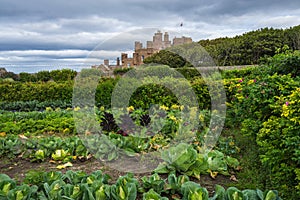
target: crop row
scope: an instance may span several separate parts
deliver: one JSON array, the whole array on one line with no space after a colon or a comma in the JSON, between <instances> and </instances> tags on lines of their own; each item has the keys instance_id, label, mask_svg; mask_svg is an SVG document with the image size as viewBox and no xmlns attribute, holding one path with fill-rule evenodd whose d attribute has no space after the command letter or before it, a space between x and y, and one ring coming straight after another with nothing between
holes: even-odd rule
<instances>
[{"instance_id":1,"label":"crop row","mask_svg":"<svg viewBox=\"0 0 300 200\"><path fill-rule=\"evenodd\" d=\"M76 172L72 171L68 171L64 174L57 172L32 172L26 173L26 177L22 185L17 185L16 181L4 174L0 174L0 197L4 200L38 199L45 200L59 200L63 199L74 200L103 200L107 199L118 200L134 200L138 199L149 200L162 200L171 199L194 200L202 199L205 200L235 200L239 199L266 200L280 200L277 191L270 190L263 192L260 189L254 190L247 189L242 191L234 187L230 187L226 191L222 186L216 185L214 194L210 198L208 191L196 182L190 181L188 176L184 175L177 176L170 174L165 180L157 174L146 177L142 177L140 182L130 174L119 177L117 181L113 184L108 184L110 177L100 171L96 171L90 174L80 171Z\"/></svg>"},{"instance_id":2,"label":"crop row","mask_svg":"<svg viewBox=\"0 0 300 200\"><path fill-rule=\"evenodd\" d=\"M108 161L118 160L124 151L128 158L136 155L136 153L147 152L151 151L151 146L157 146L161 145L161 141L150 140L150 142L145 142L145 139L130 136L126 137L116 134L111 134L108 142L104 139L108 137L102 137L100 141L96 137L91 137L82 141L80 138L74 136L66 138L54 137L54 136L39 138L28 138L24 136L12 136L0 137L0 153L1 157L7 157L11 158L17 156L24 159L28 159L33 162L41 162L50 159L54 162L63 163L71 162L77 159L84 160L91 158L92 155L99 159ZM232 157L224 155L223 153L217 150L213 150L207 154L198 153L197 147L183 143L181 143L175 146L165 149L160 149L162 163L154 170L158 173L175 173L175 172L195 177L200 179L200 174L210 174L214 179L218 173L225 175L230 175L229 171L238 169L239 165L238 160Z\"/></svg>"}]
</instances>

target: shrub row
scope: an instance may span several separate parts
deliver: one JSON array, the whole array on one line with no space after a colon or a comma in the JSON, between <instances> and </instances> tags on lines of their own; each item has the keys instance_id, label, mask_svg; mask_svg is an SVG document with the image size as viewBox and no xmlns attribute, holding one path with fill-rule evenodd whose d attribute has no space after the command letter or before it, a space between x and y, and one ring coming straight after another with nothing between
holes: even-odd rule
<instances>
[{"instance_id":1,"label":"shrub row","mask_svg":"<svg viewBox=\"0 0 300 200\"><path fill-rule=\"evenodd\" d=\"M61 108L69 107L72 101L74 81L69 81L67 82L39 82L35 83L29 82L25 83L17 82L6 82L0 84L0 108L4 110L17 110L21 111L26 110L39 110L48 107L63 107ZM155 82L151 82L150 84L142 85L134 92L130 99L130 105L141 108L149 108L151 105L156 104L170 106L174 104L178 104L177 97L182 96L187 91L181 91L181 94L174 95L171 90L159 84L158 86ZM107 108L111 106L111 96L118 79L107 79L102 81L97 85L95 96L96 106L103 106ZM194 90L199 102L201 108L210 108L210 99L208 89L204 81L198 80L191 85ZM163 80L166 84L167 82L175 84L180 87L178 79L167 78ZM127 90L120 90L121 94ZM178 87L176 91L180 91Z\"/></svg>"},{"instance_id":2,"label":"shrub row","mask_svg":"<svg viewBox=\"0 0 300 200\"><path fill-rule=\"evenodd\" d=\"M77 73L76 71L69 69L62 69L62 70L42 71L41 71L37 73L33 73L33 74L25 72L21 72L20 74L16 74L12 72L8 72L4 73L0 76L1 79L11 78L15 81L26 82L40 82L38 81L46 82L51 80L54 81L58 82L65 81L73 80L76 77Z\"/></svg>"},{"instance_id":3,"label":"shrub row","mask_svg":"<svg viewBox=\"0 0 300 200\"><path fill-rule=\"evenodd\" d=\"M44 111L47 107L50 108L54 109L59 108L64 109L71 108L72 106L72 102L69 100L61 100L45 101L41 102L36 100L31 100L33 101L25 101L5 102L0 102L0 110L11 111L15 112L30 111Z\"/></svg>"},{"instance_id":4,"label":"shrub row","mask_svg":"<svg viewBox=\"0 0 300 200\"><path fill-rule=\"evenodd\" d=\"M300 185L299 177L300 165L299 161L300 155L299 119L300 101L299 91L300 85L299 73L300 63L299 54L289 52L285 54L278 54L269 60L269 66L260 71L255 69L248 76L227 80L226 89L230 97L228 104L229 115L232 121L230 122L241 123L242 133L252 137L257 143L259 150L262 169L268 178L264 183L267 187L271 187L278 190L285 199L296 199L300 194L298 189Z\"/></svg>"}]
</instances>

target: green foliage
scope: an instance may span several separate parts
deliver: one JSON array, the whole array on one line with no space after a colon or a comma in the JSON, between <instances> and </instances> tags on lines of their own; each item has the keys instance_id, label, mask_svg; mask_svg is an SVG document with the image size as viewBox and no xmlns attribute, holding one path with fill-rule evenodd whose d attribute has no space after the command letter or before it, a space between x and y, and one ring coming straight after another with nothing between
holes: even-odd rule
<instances>
[{"instance_id":1,"label":"green foliage","mask_svg":"<svg viewBox=\"0 0 300 200\"><path fill-rule=\"evenodd\" d=\"M261 158L264 165L271 169L270 180L270 185L290 196L295 197L300 195L300 193L295 191L294 188L299 184L299 180L297 180L295 172L300 169L299 167L300 153L299 147L300 143L300 138L299 134L300 130L299 126L300 120L299 115L300 117L300 88L295 89L297 90L292 91L290 95L281 95L278 99L274 106L273 116L263 123L263 127L259 131L257 138L257 142L262 151Z\"/></svg>"},{"instance_id":2,"label":"green foliage","mask_svg":"<svg viewBox=\"0 0 300 200\"><path fill-rule=\"evenodd\" d=\"M286 38L287 44L292 50L299 50L300 48L300 41L299 43L300 35L300 25L296 26L295 26L285 30L284 33L284 37Z\"/></svg>"},{"instance_id":3,"label":"green foliage","mask_svg":"<svg viewBox=\"0 0 300 200\"><path fill-rule=\"evenodd\" d=\"M36 73L35 76L36 76L36 80L44 82L46 82L50 80L51 80L51 75L49 71L40 71ZM34 76L33 74L32 76Z\"/></svg>"},{"instance_id":4,"label":"green foliage","mask_svg":"<svg viewBox=\"0 0 300 200\"><path fill-rule=\"evenodd\" d=\"M50 105L46 107L50 107L54 108L55 104L60 107L64 108L66 101L68 106L72 101L74 81L65 81L63 82L24 82L26 83L18 82L4 82L0 83L0 105L6 110L12 109L13 110L17 110L23 106L21 102L31 102L23 104L30 104L30 110L37 110L39 106L44 108L43 104L48 104ZM185 79L168 77L161 79L153 77L151 80L144 80L140 87L131 95L130 104L137 108L142 108L146 109L155 104L170 106L174 104L178 104L178 97L185 96L186 92L187 82ZM120 80L118 79L107 78L109 79L100 79L100 80L95 92L95 96L96 106L103 106L107 108L111 107L111 97L116 84ZM206 83L201 79L197 79L190 83L198 99L201 108L210 108L210 97ZM170 89L163 86L163 84L169 85L177 90L179 94L174 95ZM158 82L160 80L161 84L153 84ZM61 101L61 105L54 102L58 102ZM81 76L85 76L84 73L82 72ZM50 103L54 101L53 105ZM184 88L181 91L180 88ZM35 102L37 103L30 103ZM20 104L22 105L15 105Z\"/></svg>"},{"instance_id":5,"label":"green foliage","mask_svg":"<svg viewBox=\"0 0 300 200\"><path fill-rule=\"evenodd\" d=\"M13 136L9 136L4 138L2 137L0 137L0 157L5 156L9 158L12 158L16 156L22 152L24 150L20 147L22 143L21 142L17 137Z\"/></svg>"},{"instance_id":6,"label":"green foliage","mask_svg":"<svg viewBox=\"0 0 300 200\"><path fill-rule=\"evenodd\" d=\"M81 140L77 137L62 138L51 136L53 137L35 138L26 138L24 135L22 140L19 136L10 135L5 137L0 137L0 152L1 157L5 157L12 158L18 156L24 159L29 158L33 162L45 161L46 159L50 159L51 157L55 160L66 162L71 161L76 159L83 160L88 159L90 153L89 152L84 145Z\"/></svg>"},{"instance_id":7,"label":"green foliage","mask_svg":"<svg viewBox=\"0 0 300 200\"><path fill-rule=\"evenodd\" d=\"M69 69L64 69L60 70L54 70L50 71L50 76L53 81L57 82L68 81L72 80L76 77L77 73L76 71Z\"/></svg>"},{"instance_id":8,"label":"green foliage","mask_svg":"<svg viewBox=\"0 0 300 200\"><path fill-rule=\"evenodd\" d=\"M20 74L15 74L12 72L6 72L3 74L2 74L0 78L4 79L7 78L11 78L16 81L25 82L46 82L51 80L54 81L58 82L69 81L73 80L77 74L77 72L73 70L69 69L60 69L62 70L44 71L40 71L34 74L34 73L21 72Z\"/></svg>"},{"instance_id":9,"label":"green foliage","mask_svg":"<svg viewBox=\"0 0 300 200\"><path fill-rule=\"evenodd\" d=\"M81 70L80 73L80 77L86 78L87 77L98 77L98 78L102 77L103 73L102 71L97 69L91 68L85 68Z\"/></svg>"},{"instance_id":10,"label":"green foliage","mask_svg":"<svg viewBox=\"0 0 300 200\"><path fill-rule=\"evenodd\" d=\"M183 183L181 187L181 193L183 197L181 198L184 200L195 200L199 199L208 200L208 191L204 188L203 188L198 184L194 183L196 182L186 181L188 182Z\"/></svg>"},{"instance_id":11,"label":"green foliage","mask_svg":"<svg viewBox=\"0 0 300 200\"><path fill-rule=\"evenodd\" d=\"M185 67L181 68L176 68L176 72L177 71L183 75L186 79L191 80L193 79L201 76L200 72L195 68L192 68Z\"/></svg>"},{"instance_id":12,"label":"green foliage","mask_svg":"<svg viewBox=\"0 0 300 200\"><path fill-rule=\"evenodd\" d=\"M117 83L119 79L118 78L112 79L114 78L108 78L104 79L101 79L100 83L99 84L96 89L95 99L96 103L96 106L101 107L99 106L103 106L106 108L110 108L111 106L111 99L112 93L116 84Z\"/></svg>"},{"instance_id":13,"label":"green foliage","mask_svg":"<svg viewBox=\"0 0 300 200\"><path fill-rule=\"evenodd\" d=\"M152 189L149 190L149 191L143 194L143 200L168 200L168 198L164 197L162 197Z\"/></svg>"},{"instance_id":14,"label":"green foliage","mask_svg":"<svg viewBox=\"0 0 300 200\"><path fill-rule=\"evenodd\" d=\"M149 200L153 199L158 200L166 200L169 195L170 188L168 185L166 190L162 190L160 194L146 184L146 189L134 178L132 174L128 174L119 177L117 181L109 186L108 181L110 177L100 171L95 171L90 174L80 171L67 171L64 175L60 172L49 172L31 171L26 174L24 182L19 185L11 178L4 174L0 174L0 196L2 200L15 199L52 199L57 200L62 199L85 200L97 199L134 200L142 196L144 200ZM226 190L221 186L216 185L215 189L215 193L213 197L209 197L207 190L196 183L188 180L189 179L181 176L176 177L172 175L173 178L168 178L169 186L173 179L177 181L171 184L177 184L172 193L176 199L178 198L186 200L196 200L200 199L207 200L238 200L242 199L265 200L280 200L277 191L270 190L263 192L259 190L249 190L249 189L241 191L236 188L231 187ZM156 177L155 180L162 180L161 177ZM162 184L167 185L163 180ZM141 190L137 190L137 188L141 188Z\"/></svg>"},{"instance_id":15,"label":"green foliage","mask_svg":"<svg viewBox=\"0 0 300 200\"><path fill-rule=\"evenodd\" d=\"M167 150L163 150L161 156L165 163L161 163L155 170L155 172L160 173L179 172L186 175L193 176L200 179L200 174L206 174L210 171L212 177L215 178L217 173L220 173L224 175L229 175L228 170L228 166L236 168L240 164L236 159L229 157L225 157L223 153L216 150L211 151L207 154L200 154L190 145L183 143L181 143L175 147L171 147Z\"/></svg>"},{"instance_id":16,"label":"green foliage","mask_svg":"<svg viewBox=\"0 0 300 200\"><path fill-rule=\"evenodd\" d=\"M269 73L272 74L276 73L279 74L288 75L286 74L291 74L292 77L296 77L300 75L300 51L296 51L292 52L288 50L285 51L285 52L277 54L273 57L268 59L266 63L269 69L268 70Z\"/></svg>"},{"instance_id":17,"label":"green foliage","mask_svg":"<svg viewBox=\"0 0 300 200\"><path fill-rule=\"evenodd\" d=\"M249 32L244 34L240 36L236 36L232 38L219 38L211 40L200 40L199 43L205 48L215 61L217 65L222 66L243 65L258 64L261 57L267 56L271 56L275 55L276 49L281 47L285 44L287 44L284 37L284 31L282 30L270 28L263 28L258 30Z\"/></svg>"},{"instance_id":18,"label":"green foliage","mask_svg":"<svg viewBox=\"0 0 300 200\"><path fill-rule=\"evenodd\" d=\"M226 80L227 79L233 79L239 77L244 77L251 76L256 69L257 71L257 68L262 68L262 66L250 66L248 67L239 69L229 70L221 70L222 78Z\"/></svg>"},{"instance_id":19,"label":"green foliage","mask_svg":"<svg viewBox=\"0 0 300 200\"><path fill-rule=\"evenodd\" d=\"M188 65L188 62L186 61L180 56L174 53L167 50L162 50L157 53L149 57L145 58L143 62L146 64L154 63L157 64L161 64L166 65L172 68L180 68L186 66L184 65Z\"/></svg>"},{"instance_id":20,"label":"green foliage","mask_svg":"<svg viewBox=\"0 0 300 200\"><path fill-rule=\"evenodd\" d=\"M32 74L24 72L21 72L19 75L19 81L24 82L35 82L37 81L37 77Z\"/></svg>"},{"instance_id":21,"label":"green foliage","mask_svg":"<svg viewBox=\"0 0 300 200\"><path fill-rule=\"evenodd\" d=\"M235 113L235 117L241 121L245 119L249 119L264 120L268 119L272 114L271 104L276 101L276 97L282 95L288 95L291 90L295 89L299 85L298 81L294 80L290 75L277 75L279 74L269 75L268 74L263 76L254 78L250 77L251 78L246 77L238 79L231 80L226 84L228 88L227 89L228 97L231 97L231 101L228 105Z\"/></svg>"},{"instance_id":22,"label":"green foliage","mask_svg":"<svg viewBox=\"0 0 300 200\"><path fill-rule=\"evenodd\" d=\"M17 101L31 101L35 100L40 102L54 100L71 100L72 98L73 86L73 82L66 82L58 83L54 82L38 83L34 83L28 82L24 83L18 82L14 82L10 83L0 83L0 101L12 102Z\"/></svg>"},{"instance_id":23,"label":"green foliage","mask_svg":"<svg viewBox=\"0 0 300 200\"><path fill-rule=\"evenodd\" d=\"M132 69L133 68L117 68L119 69L115 69L113 72L114 75L121 75L122 76L123 75Z\"/></svg>"},{"instance_id":24,"label":"green foliage","mask_svg":"<svg viewBox=\"0 0 300 200\"><path fill-rule=\"evenodd\" d=\"M55 133L59 133L70 134L75 133L75 125L73 117L73 112L69 111L63 111L57 112L53 111L41 112L33 111L35 112L21 112L9 113L5 112L0 114L1 118L0 119L1 124L0 125L0 132L4 132L7 134L29 134L27 133L34 134Z\"/></svg>"},{"instance_id":25,"label":"green foliage","mask_svg":"<svg viewBox=\"0 0 300 200\"><path fill-rule=\"evenodd\" d=\"M299 99L299 79L297 75L299 67L298 52L294 52L286 51L286 52L278 54L268 60L267 64L263 69L255 68L248 76L227 80L225 84L227 91L229 113L236 122L241 122L241 129L243 134L254 139L259 147L258 152L262 166L256 164L256 170L264 170L265 180L261 180L265 187L277 189L286 199L293 199L299 196L295 189L299 183L297 179L296 172L299 167L299 157L298 152L299 146L298 127L299 115L296 103Z\"/></svg>"},{"instance_id":26,"label":"green foliage","mask_svg":"<svg viewBox=\"0 0 300 200\"><path fill-rule=\"evenodd\" d=\"M132 174L128 174L126 175L121 177L117 180L116 184L111 186L110 191L112 199L117 200L135 200L137 195L138 182L135 178L134 179Z\"/></svg>"},{"instance_id":27,"label":"green foliage","mask_svg":"<svg viewBox=\"0 0 300 200\"><path fill-rule=\"evenodd\" d=\"M45 108L51 108L54 110L58 108L63 109L72 108L72 102L67 100L63 101L64 100L46 101L40 102L36 100L31 100L33 101L25 101L5 102L0 102L0 110L6 111L21 112L26 111L24 112L37 111L43 111L47 109Z\"/></svg>"},{"instance_id":28,"label":"green foliage","mask_svg":"<svg viewBox=\"0 0 300 200\"><path fill-rule=\"evenodd\" d=\"M152 189L153 191L159 193L157 194L161 194L164 189L165 182L164 181L159 175L155 173L155 174L152 175L148 177L145 176L141 178L143 186L143 189Z\"/></svg>"},{"instance_id":29,"label":"green foliage","mask_svg":"<svg viewBox=\"0 0 300 200\"><path fill-rule=\"evenodd\" d=\"M189 177L186 175L179 175L177 178L176 175L173 173L172 173L168 175L168 183L166 185L165 189L167 193L175 194L176 192L180 192L180 189L184 183L189 181Z\"/></svg>"}]
</instances>

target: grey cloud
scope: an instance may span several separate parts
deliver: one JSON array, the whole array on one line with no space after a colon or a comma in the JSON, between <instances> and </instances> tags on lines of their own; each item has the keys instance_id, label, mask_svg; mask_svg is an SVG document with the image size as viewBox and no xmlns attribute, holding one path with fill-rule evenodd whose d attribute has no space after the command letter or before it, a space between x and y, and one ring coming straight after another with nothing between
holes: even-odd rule
<instances>
[{"instance_id":1,"label":"grey cloud","mask_svg":"<svg viewBox=\"0 0 300 200\"><path fill-rule=\"evenodd\" d=\"M237 35L255 29L267 26L283 28L300 24L300 0L242 0L238 1L228 0L214 0L210 1L198 0L193 1L171 0L122 0L111 0L107 1L101 0L78 0L74 1L46 0L42 1L36 0L21 1L17 0L1 0L0 15L0 51L5 52L16 50L61 50L77 50L90 52L94 49L119 52L132 50L135 39L144 42L152 39L152 34L158 29L176 32L180 35L191 36L194 40ZM16 63L29 62L39 64L44 62L65 64L71 62L81 63L82 56L76 54L68 55L64 54L58 55L28 55L20 54L15 56ZM14 62L11 60L5 60L3 55L0 63ZM159 27L154 29L145 29L145 27ZM106 54L110 58L116 56ZM178 25L183 22L183 27Z\"/></svg>"}]
</instances>

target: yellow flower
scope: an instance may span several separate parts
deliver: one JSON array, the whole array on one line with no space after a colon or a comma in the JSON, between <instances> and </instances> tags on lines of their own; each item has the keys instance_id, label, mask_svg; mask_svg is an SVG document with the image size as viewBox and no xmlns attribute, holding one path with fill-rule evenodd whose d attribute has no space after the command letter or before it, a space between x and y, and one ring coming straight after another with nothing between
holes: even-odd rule
<instances>
[{"instance_id":1,"label":"yellow flower","mask_svg":"<svg viewBox=\"0 0 300 200\"><path fill-rule=\"evenodd\" d=\"M247 83L247 85L251 85L250 84L254 83L254 80L249 80Z\"/></svg>"},{"instance_id":2,"label":"yellow flower","mask_svg":"<svg viewBox=\"0 0 300 200\"><path fill-rule=\"evenodd\" d=\"M171 106L171 109L176 109L180 108L180 106L175 104Z\"/></svg>"},{"instance_id":3,"label":"yellow flower","mask_svg":"<svg viewBox=\"0 0 300 200\"><path fill-rule=\"evenodd\" d=\"M104 106L101 106L100 109L100 111L105 111L105 110Z\"/></svg>"},{"instance_id":4,"label":"yellow flower","mask_svg":"<svg viewBox=\"0 0 300 200\"><path fill-rule=\"evenodd\" d=\"M170 109L166 106L163 105L159 107L161 109L166 111Z\"/></svg>"},{"instance_id":5,"label":"yellow flower","mask_svg":"<svg viewBox=\"0 0 300 200\"><path fill-rule=\"evenodd\" d=\"M74 111L76 111L80 110L80 107L78 106L74 108Z\"/></svg>"},{"instance_id":6,"label":"yellow flower","mask_svg":"<svg viewBox=\"0 0 300 200\"><path fill-rule=\"evenodd\" d=\"M0 132L0 137L5 137L6 136L6 132Z\"/></svg>"},{"instance_id":7,"label":"yellow flower","mask_svg":"<svg viewBox=\"0 0 300 200\"><path fill-rule=\"evenodd\" d=\"M128 108L127 106L127 111L130 112L134 111L134 107L133 106L129 106Z\"/></svg>"},{"instance_id":8,"label":"yellow flower","mask_svg":"<svg viewBox=\"0 0 300 200\"><path fill-rule=\"evenodd\" d=\"M49 111L53 111L54 110L50 107L46 107L46 111L51 112Z\"/></svg>"},{"instance_id":9,"label":"yellow flower","mask_svg":"<svg viewBox=\"0 0 300 200\"><path fill-rule=\"evenodd\" d=\"M282 107L282 112L281 116L288 117L289 113L288 105L284 104Z\"/></svg>"},{"instance_id":10,"label":"yellow flower","mask_svg":"<svg viewBox=\"0 0 300 200\"><path fill-rule=\"evenodd\" d=\"M171 115L171 116L168 117L175 122L177 121L176 117Z\"/></svg>"},{"instance_id":11,"label":"yellow flower","mask_svg":"<svg viewBox=\"0 0 300 200\"><path fill-rule=\"evenodd\" d=\"M202 122L204 122L204 115L203 114L199 114L199 120Z\"/></svg>"}]
</instances>

